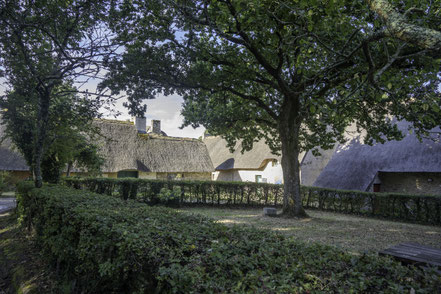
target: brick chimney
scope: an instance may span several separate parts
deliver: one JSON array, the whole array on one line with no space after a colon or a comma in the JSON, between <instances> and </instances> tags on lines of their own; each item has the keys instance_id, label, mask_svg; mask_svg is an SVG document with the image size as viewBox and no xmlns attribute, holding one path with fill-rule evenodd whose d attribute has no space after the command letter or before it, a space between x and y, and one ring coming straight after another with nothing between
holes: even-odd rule
<instances>
[{"instance_id":1,"label":"brick chimney","mask_svg":"<svg viewBox=\"0 0 441 294\"><path fill-rule=\"evenodd\" d=\"M146 132L146 118L144 117L136 117L135 120L135 125L138 132L139 133L145 134Z\"/></svg>"},{"instance_id":2,"label":"brick chimney","mask_svg":"<svg viewBox=\"0 0 441 294\"><path fill-rule=\"evenodd\" d=\"M152 129L152 133L154 133L160 135L161 135L161 121L159 120L153 120L151 121Z\"/></svg>"}]
</instances>

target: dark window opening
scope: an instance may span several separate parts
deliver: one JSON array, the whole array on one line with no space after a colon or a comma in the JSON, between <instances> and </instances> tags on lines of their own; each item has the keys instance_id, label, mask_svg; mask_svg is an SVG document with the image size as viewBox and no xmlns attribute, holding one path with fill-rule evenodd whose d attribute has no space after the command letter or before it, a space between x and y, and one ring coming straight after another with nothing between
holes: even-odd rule
<instances>
[{"instance_id":1,"label":"dark window opening","mask_svg":"<svg viewBox=\"0 0 441 294\"><path fill-rule=\"evenodd\" d=\"M373 192L380 192L381 188L381 184L373 184Z\"/></svg>"},{"instance_id":2,"label":"dark window opening","mask_svg":"<svg viewBox=\"0 0 441 294\"><path fill-rule=\"evenodd\" d=\"M117 174L117 178L124 178L128 177L133 178L138 178L138 171L119 171Z\"/></svg>"}]
</instances>

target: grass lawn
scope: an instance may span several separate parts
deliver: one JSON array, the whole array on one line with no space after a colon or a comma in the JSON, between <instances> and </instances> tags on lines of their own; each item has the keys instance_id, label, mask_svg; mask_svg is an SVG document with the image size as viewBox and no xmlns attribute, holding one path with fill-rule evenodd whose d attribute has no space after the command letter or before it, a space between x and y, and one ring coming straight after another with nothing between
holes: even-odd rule
<instances>
[{"instance_id":1,"label":"grass lawn","mask_svg":"<svg viewBox=\"0 0 441 294\"><path fill-rule=\"evenodd\" d=\"M318 242L339 247L354 253L369 252L376 252L402 242L414 242L434 247L441 248L441 227L405 223L327 212L312 210L306 211L311 218L301 219L289 219L278 217L264 217L261 209L237 209L201 207L179 209L188 213L202 214L226 225L247 225L279 232L307 242Z\"/></svg>"}]
</instances>

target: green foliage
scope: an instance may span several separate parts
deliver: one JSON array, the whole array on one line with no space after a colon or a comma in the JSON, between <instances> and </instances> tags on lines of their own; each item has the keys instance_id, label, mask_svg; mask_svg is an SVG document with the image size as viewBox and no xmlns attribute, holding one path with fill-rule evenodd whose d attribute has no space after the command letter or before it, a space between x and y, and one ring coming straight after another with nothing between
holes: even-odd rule
<instances>
[{"instance_id":1,"label":"green foliage","mask_svg":"<svg viewBox=\"0 0 441 294\"><path fill-rule=\"evenodd\" d=\"M160 201L160 203L162 203L169 206L174 206L179 205L180 201L181 193L181 188L178 186L174 186L172 190L165 187L161 189L159 195L158 193L158 197Z\"/></svg>"},{"instance_id":2,"label":"green foliage","mask_svg":"<svg viewBox=\"0 0 441 294\"><path fill-rule=\"evenodd\" d=\"M57 186L34 189L30 183L19 185L19 209L23 216L33 216L28 219L35 230L48 261L58 267L66 279L76 279L75 291L86 293L305 293L310 292L343 293L404 293L408 292L425 293L435 293L441 286L441 277L432 270L425 270L402 266L392 260L374 255L354 256L334 248L316 244L305 244L272 232L237 227L229 228L197 215L190 216L165 207L151 207L129 200L125 202L119 199L91 193L86 191Z\"/></svg>"},{"instance_id":3,"label":"green foliage","mask_svg":"<svg viewBox=\"0 0 441 294\"><path fill-rule=\"evenodd\" d=\"M173 181L138 179L81 178L64 178L66 185L79 189L85 188L98 193L118 196L124 199L128 198L128 192L124 192L124 186L136 187L136 194L130 198L152 204L158 203L165 197L161 195L173 195L181 204L194 205L200 204L205 205L250 206L281 206L283 199L283 186L276 184L241 182L201 181ZM303 206L308 208L392 219L441 225L441 195L414 195L394 193L380 193L340 190L314 187L302 186L301 190Z\"/></svg>"},{"instance_id":4,"label":"green foliage","mask_svg":"<svg viewBox=\"0 0 441 294\"><path fill-rule=\"evenodd\" d=\"M46 136L44 142L45 150L41 164L43 181L51 183L58 183L63 169L69 163L75 163L77 168L90 169L91 173L97 175L104 160L98 154L97 148L93 143L89 143L96 135L97 130L91 125L92 119L98 115L98 108L94 103L70 92L77 91L68 85L64 85L55 90L52 95L53 100L49 110L49 121L47 125ZM5 95L0 101L0 107L4 109L1 123L5 124L6 128L5 134L9 137L24 157L30 167L34 166L35 154L35 144L37 119L38 99L30 89L22 88Z\"/></svg>"},{"instance_id":5,"label":"green foliage","mask_svg":"<svg viewBox=\"0 0 441 294\"><path fill-rule=\"evenodd\" d=\"M0 171L0 195L2 191L10 191L15 190L16 183L21 179L14 177L13 173L6 171Z\"/></svg>"},{"instance_id":6,"label":"green foliage","mask_svg":"<svg viewBox=\"0 0 441 294\"><path fill-rule=\"evenodd\" d=\"M92 143L86 142L91 140L84 140L75 146L77 151L73 157L73 161L76 165L77 168L85 169L90 176L101 176L101 168L104 164L104 160L103 156L99 154L98 146Z\"/></svg>"},{"instance_id":7,"label":"green foliage","mask_svg":"<svg viewBox=\"0 0 441 294\"><path fill-rule=\"evenodd\" d=\"M65 163L60 161L57 155L58 154L53 153L45 156L43 160L41 165L42 171L42 177L44 182L51 183L58 183L60 179L61 175L61 171L65 164Z\"/></svg>"},{"instance_id":8,"label":"green foliage","mask_svg":"<svg viewBox=\"0 0 441 294\"><path fill-rule=\"evenodd\" d=\"M97 94L98 99L91 99L91 93L77 89L74 85L80 79L92 79L100 73L102 60L108 50L113 50L107 35L103 34L104 27L103 21L108 2L81 0L71 1L58 0L54 1L0 1L0 65L6 88L5 95L1 97L0 107L6 110L3 118L7 123L7 133L20 150L34 173L35 182L38 187L42 184L41 164L45 159L45 174L51 182L57 180L56 170L76 154L84 132L89 130L84 123L90 121L90 114L96 115L101 103L101 93Z\"/></svg>"},{"instance_id":9,"label":"green foliage","mask_svg":"<svg viewBox=\"0 0 441 294\"><path fill-rule=\"evenodd\" d=\"M5 192L5 190L8 186L10 178L10 174L9 173L4 171L0 171L0 196L4 190Z\"/></svg>"}]
</instances>

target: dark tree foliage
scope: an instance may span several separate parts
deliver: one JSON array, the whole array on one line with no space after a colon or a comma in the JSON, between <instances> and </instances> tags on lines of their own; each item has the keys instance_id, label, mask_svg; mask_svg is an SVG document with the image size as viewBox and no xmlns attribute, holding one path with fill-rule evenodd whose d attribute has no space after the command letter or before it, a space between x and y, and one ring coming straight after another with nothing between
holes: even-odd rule
<instances>
[{"instance_id":1,"label":"dark tree foliage","mask_svg":"<svg viewBox=\"0 0 441 294\"><path fill-rule=\"evenodd\" d=\"M86 169L97 173L102 163L102 159L98 154L97 147L90 142L97 136L97 131L92 124L92 119L98 115L98 105L89 99L78 96L70 85L55 88L52 94L52 102L48 111L48 121L45 139L43 143L45 147L41 166L42 170L42 179L46 182L57 183L64 168L69 163L75 163L76 167ZM14 143L31 168L34 161L34 148L35 142L31 139L36 138L36 132L38 105L38 98L32 90L22 86L18 90L6 94L0 101L0 108L2 108L2 122L6 127L6 134Z\"/></svg>"},{"instance_id":2,"label":"dark tree foliage","mask_svg":"<svg viewBox=\"0 0 441 294\"><path fill-rule=\"evenodd\" d=\"M27 160L30 158L36 186L41 187L42 183L41 164L47 150L51 149L52 140L48 139L50 124L50 109L59 95L59 90L65 83L80 82L99 77L102 67L103 57L113 53L116 47L111 44L109 38L109 33L104 24L107 15L108 1L79 0L69 1L64 0L46 1L7 1L0 1L0 65L8 86L8 93L20 93L26 91L31 97L23 99L35 99L32 104L35 108L35 119L22 125L21 141L15 141L18 146L23 139L25 144L32 142L23 151ZM103 97L103 92L99 92L96 97ZM29 126L33 130L31 136L29 136ZM19 125L19 121L13 121L12 124ZM8 97L13 100L14 95ZM99 104L100 100L93 100ZM75 92L80 93L74 88Z\"/></svg>"},{"instance_id":3,"label":"dark tree foliage","mask_svg":"<svg viewBox=\"0 0 441 294\"><path fill-rule=\"evenodd\" d=\"M300 197L299 155L302 151L331 147L337 141L343 140L343 132L348 125L354 123L367 131L365 140L370 143L403 138L391 117L418 122L417 131L423 133L433 126L432 119L439 121L440 102L438 95L425 95L426 101L418 100L415 95L425 86L433 90L438 88L440 63L434 51L396 37L397 32L392 32L375 10L370 10L369 3L385 1L331 1L309 0L287 1L259 0L137 1L123 1L112 9L112 28L127 48L122 57L109 60L110 69L107 80L102 86L111 86L115 92L125 91L129 94L132 114L138 112L142 99L153 98L159 91L165 94L176 93L184 96L184 125L205 126L211 134L224 136L231 147L240 139L244 150L250 150L255 142L263 138L275 153L281 152L284 177L284 214L299 216L305 215ZM412 9L412 1L392 1L398 14L425 30L439 30L439 10L433 1L420 1L417 8ZM411 13L418 8L425 10L422 15ZM430 108L434 116L426 116L425 111Z\"/></svg>"}]
</instances>

